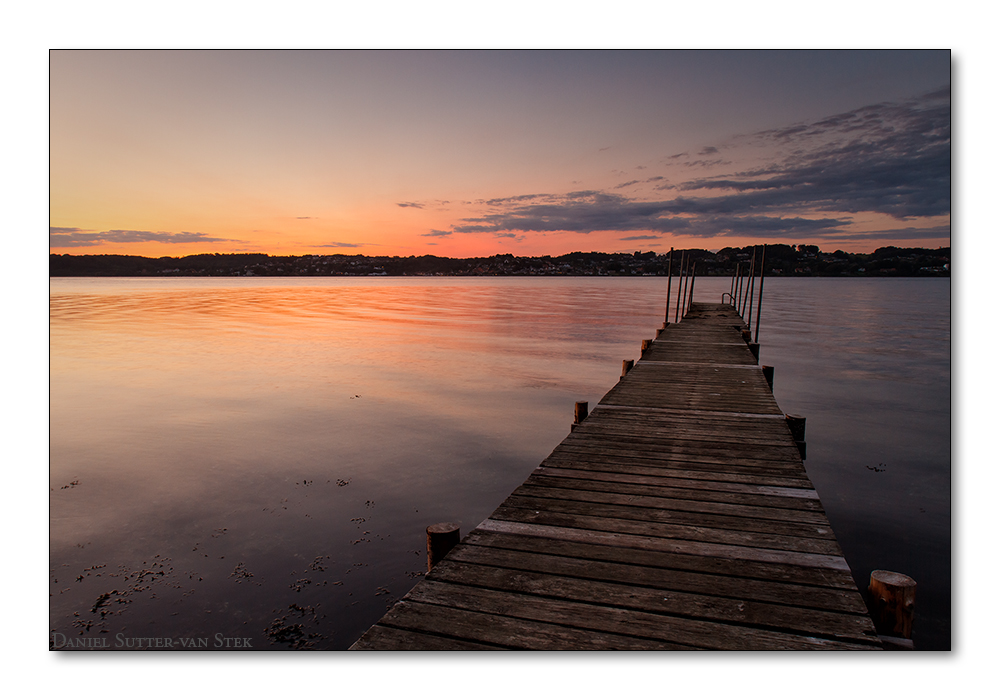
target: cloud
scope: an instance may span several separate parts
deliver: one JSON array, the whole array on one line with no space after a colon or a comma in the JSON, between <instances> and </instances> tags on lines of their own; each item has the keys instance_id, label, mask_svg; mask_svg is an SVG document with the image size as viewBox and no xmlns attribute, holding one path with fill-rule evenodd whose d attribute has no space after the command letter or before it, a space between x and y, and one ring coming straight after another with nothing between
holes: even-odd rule
<instances>
[{"instance_id":1,"label":"cloud","mask_svg":"<svg viewBox=\"0 0 1000 700\"><path fill-rule=\"evenodd\" d=\"M82 229L75 227L54 227L50 226L50 234L64 234L81 233L85 233L89 230Z\"/></svg>"},{"instance_id":2,"label":"cloud","mask_svg":"<svg viewBox=\"0 0 1000 700\"><path fill-rule=\"evenodd\" d=\"M622 189L639 183L639 180L632 180L627 182L616 185L614 189Z\"/></svg>"},{"instance_id":3,"label":"cloud","mask_svg":"<svg viewBox=\"0 0 1000 700\"><path fill-rule=\"evenodd\" d=\"M364 246L368 244L361 244L341 242L331 242L324 244L320 244L316 247L339 248L358 248Z\"/></svg>"},{"instance_id":4,"label":"cloud","mask_svg":"<svg viewBox=\"0 0 1000 700\"><path fill-rule=\"evenodd\" d=\"M676 190L676 198L651 201L598 190L582 190L560 195L521 195L487 200L492 209L461 220L451 228L457 233L507 235L513 232L574 232L584 234L599 231L670 233L706 238L749 235L772 238L869 236L847 232L855 225L853 214L875 213L903 221L950 215L951 158L949 90L941 90L906 101L871 105L811 122L738 137L729 150L745 144L763 148L770 158L747 170L671 184L665 182L654 186L655 191ZM949 235L936 222L885 232L885 237L936 238ZM720 160L687 162L683 165L725 165ZM702 156L719 151L711 145L701 150ZM638 183L633 181L612 187L615 191Z\"/></svg>"},{"instance_id":5,"label":"cloud","mask_svg":"<svg viewBox=\"0 0 1000 700\"><path fill-rule=\"evenodd\" d=\"M699 155L708 155L715 154L719 152L717 147L711 146L705 146L699 153Z\"/></svg>"},{"instance_id":6,"label":"cloud","mask_svg":"<svg viewBox=\"0 0 1000 700\"><path fill-rule=\"evenodd\" d=\"M314 219L319 217L303 216L299 216L294 218L301 220L309 220Z\"/></svg>"},{"instance_id":7,"label":"cloud","mask_svg":"<svg viewBox=\"0 0 1000 700\"><path fill-rule=\"evenodd\" d=\"M583 233L599 231L653 231L661 233L680 233L693 236L740 235L751 231L779 235L802 234L836 230L849 224L849 220L822 218L749 216L724 198L681 198L663 201L640 201L609 193L591 192L585 197L567 195L562 201L516 207L503 212L468 218L452 229L458 233L545 232L561 231Z\"/></svg>"},{"instance_id":8,"label":"cloud","mask_svg":"<svg viewBox=\"0 0 1000 700\"><path fill-rule=\"evenodd\" d=\"M449 237L454 233L451 231L445 231L432 229L429 233L419 234L420 236L425 237Z\"/></svg>"},{"instance_id":9,"label":"cloud","mask_svg":"<svg viewBox=\"0 0 1000 700\"><path fill-rule=\"evenodd\" d=\"M397 202L397 206L404 208L410 207L411 208L415 208L422 209L424 205L420 203L412 202Z\"/></svg>"},{"instance_id":10,"label":"cloud","mask_svg":"<svg viewBox=\"0 0 1000 700\"><path fill-rule=\"evenodd\" d=\"M649 235L637 235L635 236L630 236L618 239L624 241L645 240L661 240L663 236Z\"/></svg>"},{"instance_id":11,"label":"cloud","mask_svg":"<svg viewBox=\"0 0 1000 700\"><path fill-rule=\"evenodd\" d=\"M496 198L488 200L480 200L480 203L484 203L489 206L504 206L509 204L537 199L548 199L552 197L552 195L546 194L528 194L524 195L519 195L501 198Z\"/></svg>"},{"instance_id":12,"label":"cloud","mask_svg":"<svg viewBox=\"0 0 1000 700\"><path fill-rule=\"evenodd\" d=\"M897 229L882 230L859 233L849 233L836 236L838 240L907 240L951 238L951 226L937 226L925 228L908 227Z\"/></svg>"},{"instance_id":13,"label":"cloud","mask_svg":"<svg viewBox=\"0 0 1000 700\"><path fill-rule=\"evenodd\" d=\"M156 242L172 244L197 242L208 243L222 242L233 243L243 243L246 241L231 239L212 237L200 232L186 232L174 233L161 231L157 232L138 230L114 230L95 232L72 227L50 227L50 246L55 248L72 247L90 247L108 243L131 243Z\"/></svg>"},{"instance_id":14,"label":"cloud","mask_svg":"<svg viewBox=\"0 0 1000 700\"><path fill-rule=\"evenodd\" d=\"M723 177L694 180L681 185L681 190L724 190L730 192L724 196L736 207L761 209L793 206L821 211L849 213L872 212L887 215L901 220L950 214L951 179L950 105L946 92L937 91L911 101L872 105L807 124L752 134L757 143L772 143L791 148L791 154L782 161L768 164L754 170Z\"/></svg>"}]
</instances>

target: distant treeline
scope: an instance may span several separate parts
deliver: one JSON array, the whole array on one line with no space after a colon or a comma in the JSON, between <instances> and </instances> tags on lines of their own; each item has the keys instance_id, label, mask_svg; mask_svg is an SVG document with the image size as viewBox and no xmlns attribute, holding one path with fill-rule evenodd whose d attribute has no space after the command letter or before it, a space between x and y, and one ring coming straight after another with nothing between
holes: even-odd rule
<instances>
[{"instance_id":1,"label":"distant treeline","mask_svg":"<svg viewBox=\"0 0 1000 700\"><path fill-rule=\"evenodd\" d=\"M393 256L335 255L273 256L265 254L209 254L154 258L126 255L91 255L51 254L50 275L54 277L75 276L107 277L214 276L464 275L469 276L527 275L667 275L669 262L666 254L638 251L634 253L575 252L560 256L522 257L506 254L477 258L451 258L428 255L403 257ZM817 246L768 244L764 264L766 275L803 276L950 276L950 247L936 249L883 247L869 254L848 253L840 250L829 253L820 251ZM675 250L671 270L676 276L682 252L686 259L696 261L698 275L731 275L739 262L745 267L753 254L753 246L740 248L725 248L715 253L701 249Z\"/></svg>"}]
</instances>

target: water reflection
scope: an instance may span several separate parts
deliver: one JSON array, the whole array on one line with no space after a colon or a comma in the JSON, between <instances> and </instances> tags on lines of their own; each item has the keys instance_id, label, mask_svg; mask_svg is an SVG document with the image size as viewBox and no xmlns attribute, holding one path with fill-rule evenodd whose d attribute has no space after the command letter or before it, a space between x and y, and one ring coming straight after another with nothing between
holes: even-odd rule
<instances>
[{"instance_id":1,"label":"water reflection","mask_svg":"<svg viewBox=\"0 0 1000 700\"><path fill-rule=\"evenodd\" d=\"M663 279L303 279L53 280L51 291L51 625L66 635L251 636L255 648L346 648L419 578L425 559L422 528L433 521L459 521L465 533L490 513L567 434L574 400L596 403L618 378L622 359L636 358L640 342L663 322ZM947 280L768 280L761 329L762 363L776 365L775 392L782 409L808 416L809 469L855 573L865 579L871 568L897 568L918 578L923 614L948 602L948 303ZM717 301L729 280L698 279L697 297ZM936 642L946 638L947 612L936 617ZM863 468L881 462L890 466L881 474Z\"/></svg>"}]
</instances>

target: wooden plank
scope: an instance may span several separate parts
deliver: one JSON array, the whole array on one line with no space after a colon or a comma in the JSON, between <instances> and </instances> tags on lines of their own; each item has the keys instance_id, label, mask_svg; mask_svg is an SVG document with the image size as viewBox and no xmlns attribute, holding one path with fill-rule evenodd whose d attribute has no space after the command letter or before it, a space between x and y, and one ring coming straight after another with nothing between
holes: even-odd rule
<instances>
[{"instance_id":1,"label":"wooden plank","mask_svg":"<svg viewBox=\"0 0 1000 700\"><path fill-rule=\"evenodd\" d=\"M432 601L436 605L472 611L486 610L498 615L518 615L523 620L536 624L535 619L557 620L565 624L559 629L579 631L584 638L592 634L614 639L619 645L598 647L604 649L722 649L767 650L833 649L860 650L873 648L871 644L818 638L760 629L756 630L713 622L577 602L503 591L496 591L440 581L429 580L411 593L414 601ZM605 630L620 630L629 634L612 634ZM568 648L595 648L589 646Z\"/></svg>"},{"instance_id":2,"label":"wooden plank","mask_svg":"<svg viewBox=\"0 0 1000 700\"><path fill-rule=\"evenodd\" d=\"M571 539L556 539L519 533L494 532L483 529L474 529L462 543L498 549L507 549L606 562L620 562L655 569L668 569L674 572L713 574L741 583L756 580L772 583L804 586L813 591L832 589L861 601L850 572L765 562L736 561L696 555L659 551L655 548L645 548L642 538L635 538L630 542L620 542L613 545L588 543Z\"/></svg>"},{"instance_id":3,"label":"wooden plank","mask_svg":"<svg viewBox=\"0 0 1000 700\"><path fill-rule=\"evenodd\" d=\"M803 478L788 478L726 473L683 470L658 469L655 475L617 471L608 471L538 466L532 473L533 476L554 476L587 480L594 480L612 483L627 483L653 485L675 485L682 482L690 484L693 489L696 483L707 481L710 488L720 488L715 485L739 486L773 487L815 491L810 480Z\"/></svg>"},{"instance_id":4,"label":"wooden plank","mask_svg":"<svg viewBox=\"0 0 1000 700\"><path fill-rule=\"evenodd\" d=\"M738 484L730 485L719 482L669 479L667 484L636 484L623 481L612 483L558 476L533 474L524 482L526 486L589 490L625 494L644 497L707 501L748 505L757 507L822 512L822 505L815 490L803 489L786 489L773 493L776 489Z\"/></svg>"},{"instance_id":5,"label":"wooden plank","mask_svg":"<svg viewBox=\"0 0 1000 700\"><path fill-rule=\"evenodd\" d=\"M663 473L676 468L688 470L700 470L710 473L726 472L736 474L782 477L791 477L804 475L801 468L796 468L794 464L781 462L769 462L758 464L747 464L750 460L744 460L740 462L705 458L700 460L697 455L684 455L677 457L661 456L628 457L609 455L592 455L585 452L557 451L542 461L541 466L552 467L568 467L584 469L588 468L632 470L636 473ZM638 472L644 468L647 472Z\"/></svg>"},{"instance_id":6,"label":"wooden plank","mask_svg":"<svg viewBox=\"0 0 1000 700\"><path fill-rule=\"evenodd\" d=\"M757 547L766 549L840 556L841 552L835 540L798 537L755 531L748 531L699 525L677 524L668 512L651 509L631 508L576 500L528 499L511 496L494 513L492 517L516 522L553 524L568 527L627 533L697 543L713 543L743 547Z\"/></svg>"},{"instance_id":7,"label":"wooden plank","mask_svg":"<svg viewBox=\"0 0 1000 700\"><path fill-rule=\"evenodd\" d=\"M871 620L866 617L750 600L744 597L732 598L691 593L658 586L648 587L570 577L530 570L510 569L495 565L484 566L452 559L442 563L428 574L427 581L444 581L482 588L541 596L562 600L618 607L668 615L675 615L718 622L746 624L758 629L768 629L781 632L809 633L821 628L825 635L843 641L877 643L877 635Z\"/></svg>"},{"instance_id":8,"label":"wooden plank","mask_svg":"<svg viewBox=\"0 0 1000 700\"><path fill-rule=\"evenodd\" d=\"M735 518L745 518L783 522L801 523L816 528L828 528L829 524L823 512L761 507L752 505L725 503L704 499L664 499L653 501L646 499L649 508L656 508L672 512L684 512L709 516L727 516ZM564 495L564 500L588 500L592 502L616 503L640 507L635 502L642 503L640 494L631 504L627 498L620 500L620 489L624 489L627 485L615 485L619 493L597 489L590 491L579 489L572 493L561 494L554 490L539 496L543 492L530 490L523 486L513 492L512 496L520 495L556 498L560 495ZM539 503L539 508L546 507ZM602 493L608 497L601 498Z\"/></svg>"},{"instance_id":9,"label":"wooden plank","mask_svg":"<svg viewBox=\"0 0 1000 700\"><path fill-rule=\"evenodd\" d=\"M675 648L669 643L539 622L524 618L517 618L443 605L418 602L412 597L421 597L421 591L432 587L421 585L421 590L414 589L409 597L402 600L386 613L379 624L419 632L451 637L483 644L490 644L512 649L583 650L642 650Z\"/></svg>"},{"instance_id":10,"label":"wooden plank","mask_svg":"<svg viewBox=\"0 0 1000 700\"><path fill-rule=\"evenodd\" d=\"M351 646L349 650L386 650L384 649L423 651L457 651L480 650L503 650L507 647L474 642L390 627L383 624L377 624L371 628L356 642Z\"/></svg>"},{"instance_id":11,"label":"wooden plank","mask_svg":"<svg viewBox=\"0 0 1000 700\"><path fill-rule=\"evenodd\" d=\"M688 510L653 507L641 507L613 494L608 495L597 492L571 492L552 493L545 490L531 491L519 489L503 502L503 506L533 510L543 509L561 512L630 519L649 522L660 522L678 525L726 530L747 534L751 533L831 540L835 539L831 528L824 523L805 523L795 520L760 519L748 516L720 515Z\"/></svg>"},{"instance_id":12,"label":"wooden plank","mask_svg":"<svg viewBox=\"0 0 1000 700\"><path fill-rule=\"evenodd\" d=\"M499 518L505 515L522 516L517 520L488 519L477 527L489 531L522 534L588 543L643 547L661 551L738 560L788 564L807 567L835 569L849 572L850 568L842 556L807 553L674 539L641 532L643 528L631 528L629 522L620 520L589 518L552 513L536 513L534 518L525 512L507 513L503 507L493 514ZM639 530L641 534L599 529L600 525Z\"/></svg>"}]
</instances>

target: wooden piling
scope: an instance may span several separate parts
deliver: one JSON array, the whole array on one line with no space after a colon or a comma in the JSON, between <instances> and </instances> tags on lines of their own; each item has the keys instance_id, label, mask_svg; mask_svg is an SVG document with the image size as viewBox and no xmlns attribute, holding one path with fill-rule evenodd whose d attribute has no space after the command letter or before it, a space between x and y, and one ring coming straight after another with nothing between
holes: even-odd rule
<instances>
[{"instance_id":1,"label":"wooden piling","mask_svg":"<svg viewBox=\"0 0 1000 700\"><path fill-rule=\"evenodd\" d=\"M675 323L680 321L680 311L682 292L682 284L684 276L685 259L686 253L682 251L681 262L679 271L678 290L679 293L677 299L675 313Z\"/></svg>"},{"instance_id":2,"label":"wooden piling","mask_svg":"<svg viewBox=\"0 0 1000 700\"><path fill-rule=\"evenodd\" d=\"M773 394L773 390L774 366L762 366L762 370L765 378L768 384L769 388Z\"/></svg>"},{"instance_id":3,"label":"wooden piling","mask_svg":"<svg viewBox=\"0 0 1000 700\"><path fill-rule=\"evenodd\" d=\"M789 414L785 414L785 419L794 440L800 441L805 439L805 430L806 418L799 415Z\"/></svg>"},{"instance_id":4,"label":"wooden piling","mask_svg":"<svg viewBox=\"0 0 1000 700\"><path fill-rule=\"evenodd\" d=\"M625 377L628 373L634 366L634 360L623 360L622 371L621 377Z\"/></svg>"},{"instance_id":5,"label":"wooden piling","mask_svg":"<svg viewBox=\"0 0 1000 700\"><path fill-rule=\"evenodd\" d=\"M672 269L673 246L671 247L668 260L668 270L667 274L668 280L668 284L666 301L665 318L663 328L666 328L669 324L670 308L671 288L672 276L671 278Z\"/></svg>"},{"instance_id":6,"label":"wooden piling","mask_svg":"<svg viewBox=\"0 0 1000 700\"><path fill-rule=\"evenodd\" d=\"M757 264L756 255L756 245L753 251L749 273L747 300L747 304L745 305L747 325L749 326L752 318L754 285L755 279L755 273Z\"/></svg>"},{"instance_id":7,"label":"wooden piling","mask_svg":"<svg viewBox=\"0 0 1000 700\"><path fill-rule=\"evenodd\" d=\"M766 251L766 245L762 245L762 252L760 272L760 285L758 293L757 313L754 340L755 342L759 342L759 332L761 312L762 297L764 281L764 263Z\"/></svg>"},{"instance_id":8,"label":"wooden piling","mask_svg":"<svg viewBox=\"0 0 1000 700\"><path fill-rule=\"evenodd\" d=\"M426 528L427 540L428 572L442 559L446 556L451 549L460 542L460 532L458 524L447 522L431 525Z\"/></svg>"},{"instance_id":9,"label":"wooden piling","mask_svg":"<svg viewBox=\"0 0 1000 700\"><path fill-rule=\"evenodd\" d=\"M575 402L575 412L574 421L577 425L587 418L588 414L588 402Z\"/></svg>"},{"instance_id":10,"label":"wooden piling","mask_svg":"<svg viewBox=\"0 0 1000 700\"><path fill-rule=\"evenodd\" d=\"M651 347L652 343L652 339L644 339L641 343L641 356L646 353L647 350Z\"/></svg>"},{"instance_id":11,"label":"wooden piling","mask_svg":"<svg viewBox=\"0 0 1000 700\"><path fill-rule=\"evenodd\" d=\"M785 414L785 420L791 432L794 441L799 450L801 459L806 460L805 426L806 418L802 416L789 414Z\"/></svg>"},{"instance_id":12,"label":"wooden piling","mask_svg":"<svg viewBox=\"0 0 1000 700\"><path fill-rule=\"evenodd\" d=\"M759 343L754 343L752 342L747 344L750 351L753 355L755 359L759 362L759 355L760 347Z\"/></svg>"},{"instance_id":13,"label":"wooden piling","mask_svg":"<svg viewBox=\"0 0 1000 700\"><path fill-rule=\"evenodd\" d=\"M886 630L906 639L911 639L916 585L915 580L903 574L882 570L876 570L871 573L869 591L872 595L875 609L873 613L877 628Z\"/></svg>"},{"instance_id":14,"label":"wooden piling","mask_svg":"<svg viewBox=\"0 0 1000 700\"><path fill-rule=\"evenodd\" d=\"M694 287L696 279L696 261L692 261L692 267L691 272L692 274L690 284L690 288L686 304L686 311L690 310L693 300Z\"/></svg>"}]
</instances>

